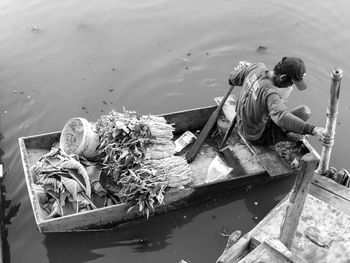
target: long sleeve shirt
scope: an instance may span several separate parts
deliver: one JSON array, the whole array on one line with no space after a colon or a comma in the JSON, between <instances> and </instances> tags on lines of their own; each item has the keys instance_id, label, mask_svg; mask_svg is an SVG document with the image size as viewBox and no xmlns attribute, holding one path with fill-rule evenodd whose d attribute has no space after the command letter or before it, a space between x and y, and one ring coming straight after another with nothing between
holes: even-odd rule
<instances>
[{"instance_id":1,"label":"long sleeve shirt","mask_svg":"<svg viewBox=\"0 0 350 263\"><path fill-rule=\"evenodd\" d=\"M247 139L253 141L258 140L264 131L267 123L270 119L277 125L284 130L301 134L311 134L312 130L314 126L304 121L291 113L278 93L278 88L274 85L272 80L267 77L267 70L265 65L261 63L257 63L234 71L229 75L229 84L236 86L242 86L239 97L236 109L237 126L243 136Z\"/></svg>"}]
</instances>

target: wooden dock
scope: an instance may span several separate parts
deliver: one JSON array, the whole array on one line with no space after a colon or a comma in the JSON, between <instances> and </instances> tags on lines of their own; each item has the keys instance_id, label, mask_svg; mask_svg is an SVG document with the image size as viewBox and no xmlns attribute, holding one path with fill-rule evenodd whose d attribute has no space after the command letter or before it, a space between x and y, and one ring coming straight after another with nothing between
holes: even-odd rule
<instances>
[{"instance_id":1,"label":"wooden dock","mask_svg":"<svg viewBox=\"0 0 350 263\"><path fill-rule=\"evenodd\" d=\"M282 225L289 203L289 195L267 215L255 228L245 235L235 244L231 247L225 250L217 262L224 263L245 262L256 262L253 260L258 259L263 262L317 262L321 263L346 262L350 262L350 189L343 186L328 178L315 174L311 183L294 237L291 249L287 249L279 239Z\"/></svg>"}]
</instances>

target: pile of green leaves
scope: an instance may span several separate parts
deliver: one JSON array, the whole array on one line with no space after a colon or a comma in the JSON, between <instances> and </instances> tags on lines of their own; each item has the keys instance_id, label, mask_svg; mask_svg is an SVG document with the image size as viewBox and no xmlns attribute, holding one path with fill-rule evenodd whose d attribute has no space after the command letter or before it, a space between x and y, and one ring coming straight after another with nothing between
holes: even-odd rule
<instances>
[{"instance_id":1,"label":"pile of green leaves","mask_svg":"<svg viewBox=\"0 0 350 263\"><path fill-rule=\"evenodd\" d=\"M144 213L148 219L151 210L154 210L154 205L156 202L163 205L164 195L164 191L167 185L162 177L158 176L156 172L151 170L143 169L139 169L135 171L129 169L129 175L122 178L118 182L123 185L122 190L116 194L123 202L128 202L134 204L127 210L130 211L135 208Z\"/></svg>"},{"instance_id":2,"label":"pile of green leaves","mask_svg":"<svg viewBox=\"0 0 350 263\"><path fill-rule=\"evenodd\" d=\"M143 116L139 116L135 112L125 111L121 113L113 111L106 115L101 116L96 123L95 126L100 138L100 144L98 148L98 160L102 167L103 172L111 178L118 187L119 191L112 193L118 198L120 202L127 202L132 205L129 211L136 207L148 217L151 208L152 210L155 203L162 203L164 191L166 186L166 179L156 175L155 171L143 169L143 162L147 148L156 138L152 136L149 125Z\"/></svg>"}]
</instances>

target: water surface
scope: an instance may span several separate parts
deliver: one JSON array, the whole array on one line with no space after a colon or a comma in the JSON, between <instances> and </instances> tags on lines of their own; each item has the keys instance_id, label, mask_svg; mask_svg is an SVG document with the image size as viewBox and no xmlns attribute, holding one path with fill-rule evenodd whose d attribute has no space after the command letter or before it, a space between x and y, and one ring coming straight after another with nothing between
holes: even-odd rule
<instances>
[{"instance_id":1,"label":"water surface","mask_svg":"<svg viewBox=\"0 0 350 263\"><path fill-rule=\"evenodd\" d=\"M330 71L336 66L344 69L338 119L336 140L332 153L331 164L337 168L349 168L348 144L350 93L348 89L350 66L350 37L347 31L350 25L349 6L345 0L329 1L227 1L196 0L192 1L81 1L5 0L0 3L0 74L1 160L7 171L4 183L7 199L11 201L12 212L11 223L7 227L7 262L177 262L184 259L194 262L213 262L222 253L226 240L217 233L223 226L230 231L240 229L247 233L289 191L292 178L234 194L182 210L153 218L145 222L107 232L43 235L37 231L23 178L23 170L17 141L19 137L60 130L71 117L81 116L93 121L113 108L121 111L123 107L143 113L158 114L213 104L213 97L226 93L228 74L239 60L263 62L271 69L284 55L302 57L306 64L308 89L303 92L295 92L289 102L290 107L305 103L313 110L312 123L325 124L330 84ZM310 140L315 148L321 150L317 140ZM257 51L258 46L265 46L265 50Z\"/></svg>"}]
</instances>

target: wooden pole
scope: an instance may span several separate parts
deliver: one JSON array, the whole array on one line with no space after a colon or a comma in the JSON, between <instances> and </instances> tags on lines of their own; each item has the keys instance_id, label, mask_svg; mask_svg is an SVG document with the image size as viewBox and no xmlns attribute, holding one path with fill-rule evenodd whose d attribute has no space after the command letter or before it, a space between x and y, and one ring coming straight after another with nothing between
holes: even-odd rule
<instances>
[{"instance_id":1,"label":"wooden pole","mask_svg":"<svg viewBox=\"0 0 350 263\"><path fill-rule=\"evenodd\" d=\"M318 160L316 156L311 153L308 153L302 157L301 162L301 167L299 171L294 185L290 195L289 202L286 212L285 216L284 221L281 226L281 230L279 238L284 245L289 249L291 249L294 237L304 205L306 198Z\"/></svg>"},{"instance_id":2,"label":"wooden pole","mask_svg":"<svg viewBox=\"0 0 350 263\"><path fill-rule=\"evenodd\" d=\"M331 76L332 80L330 92L330 99L329 104L327 109L326 132L327 135L334 139L336 125L336 121L338 113L338 103L340 88L341 81L343 76L343 70L339 68L336 68L332 71ZM332 145L327 146L323 146L321 153L321 157L317 171L320 174L324 174L328 170L329 166L329 162L331 153Z\"/></svg>"}]
</instances>

